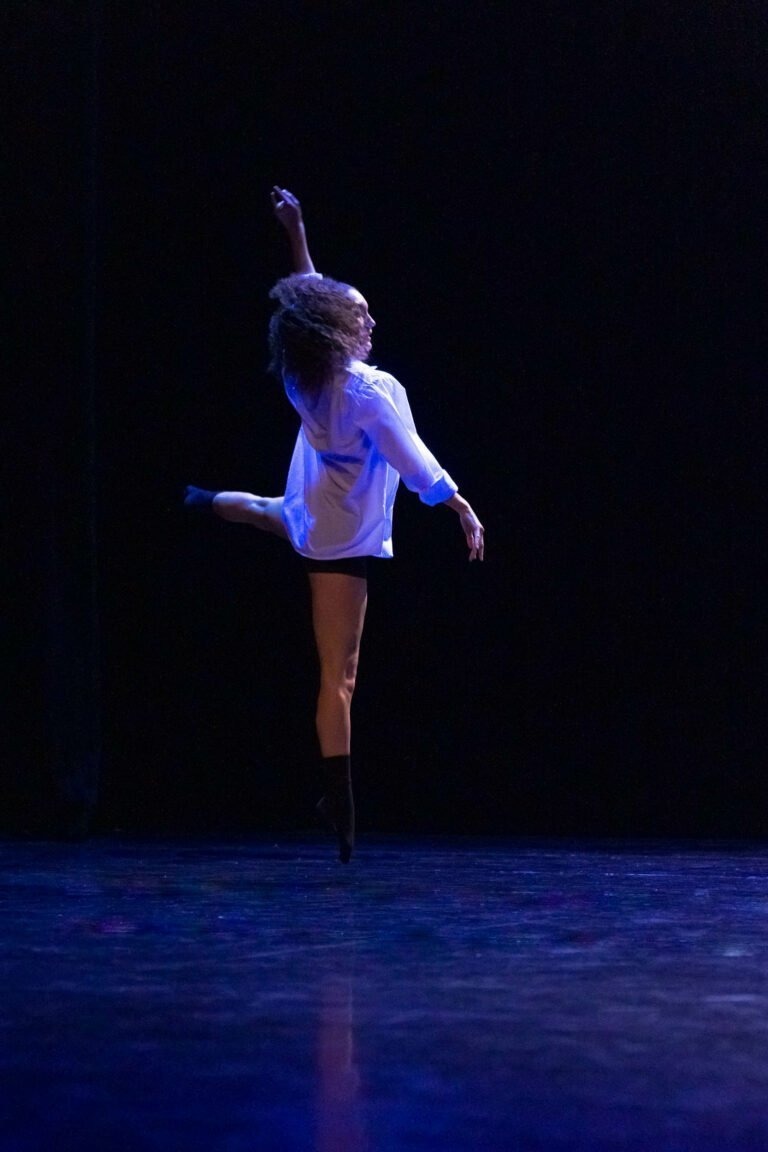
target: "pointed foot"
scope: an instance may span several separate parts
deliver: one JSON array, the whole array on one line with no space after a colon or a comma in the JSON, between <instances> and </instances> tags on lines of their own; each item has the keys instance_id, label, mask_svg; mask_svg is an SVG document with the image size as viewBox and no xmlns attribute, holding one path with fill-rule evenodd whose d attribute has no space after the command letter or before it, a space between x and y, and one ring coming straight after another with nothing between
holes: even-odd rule
<instances>
[{"instance_id":1,"label":"pointed foot","mask_svg":"<svg viewBox=\"0 0 768 1152\"><path fill-rule=\"evenodd\" d=\"M185 489L184 502L185 507L207 511L211 511L214 499L218 492L201 489L191 485L187 485Z\"/></svg>"},{"instance_id":2,"label":"pointed foot","mask_svg":"<svg viewBox=\"0 0 768 1152\"><path fill-rule=\"evenodd\" d=\"M352 810L345 814L337 815L336 807L327 796L323 796L317 804L315 810L319 820L325 829L337 837L340 861L345 864L349 863L354 849L354 814Z\"/></svg>"}]
</instances>

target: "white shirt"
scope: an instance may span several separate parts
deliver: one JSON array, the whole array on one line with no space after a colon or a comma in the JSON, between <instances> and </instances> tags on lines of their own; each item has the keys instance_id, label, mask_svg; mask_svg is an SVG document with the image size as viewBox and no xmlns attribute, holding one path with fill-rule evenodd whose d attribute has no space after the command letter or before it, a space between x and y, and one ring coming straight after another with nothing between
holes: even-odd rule
<instances>
[{"instance_id":1,"label":"white shirt","mask_svg":"<svg viewBox=\"0 0 768 1152\"><path fill-rule=\"evenodd\" d=\"M283 517L291 542L298 553L315 559L328 560L357 556L392 557L392 510L400 478L425 504L434 505L450 498L458 487L440 465L416 432L405 389L393 376L358 361L351 362L347 376L322 389L318 397L307 402L291 377L284 379L285 390L302 421L290 465L283 506Z\"/></svg>"}]
</instances>

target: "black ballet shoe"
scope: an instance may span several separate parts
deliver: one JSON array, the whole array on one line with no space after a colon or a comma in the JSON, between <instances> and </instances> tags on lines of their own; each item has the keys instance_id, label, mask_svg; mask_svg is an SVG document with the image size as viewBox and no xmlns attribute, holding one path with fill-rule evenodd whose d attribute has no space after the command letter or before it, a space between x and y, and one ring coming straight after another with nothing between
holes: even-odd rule
<instances>
[{"instance_id":1,"label":"black ballet shoe","mask_svg":"<svg viewBox=\"0 0 768 1152\"><path fill-rule=\"evenodd\" d=\"M348 797L341 797L335 798L323 796L317 804L315 810L322 825L331 833L336 835L339 849L339 858L342 863L349 863L354 847L354 806L350 790Z\"/></svg>"},{"instance_id":2,"label":"black ballet shoe","mask_svg":"<svg viewBox=\"0 0 768 1152\"><path fill-rule=\"evenodd\" d=\"M188 508L204 511L213 511L213 500L218 493L214 491L205 490L188 484L185 489L184 506Z\"/></svg>"}]
</instances>

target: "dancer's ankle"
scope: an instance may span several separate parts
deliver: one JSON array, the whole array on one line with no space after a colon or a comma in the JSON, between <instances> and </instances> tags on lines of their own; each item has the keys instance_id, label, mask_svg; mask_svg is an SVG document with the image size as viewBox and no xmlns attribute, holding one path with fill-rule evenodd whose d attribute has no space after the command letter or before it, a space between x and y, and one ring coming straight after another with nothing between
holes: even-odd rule
<instances>
[{"instance_id":1,"label":"dancer's ankle","mask_svg":"<svg viewBox=\"0 0 768 1152\"><path fill-rule=\"evenodd\" d=\"M215 491L205 490L188 484L185 490L185 494L184 503L185 507L206 511L214 511L214 499L219 494Z\"/></svg>"}]
</instances>

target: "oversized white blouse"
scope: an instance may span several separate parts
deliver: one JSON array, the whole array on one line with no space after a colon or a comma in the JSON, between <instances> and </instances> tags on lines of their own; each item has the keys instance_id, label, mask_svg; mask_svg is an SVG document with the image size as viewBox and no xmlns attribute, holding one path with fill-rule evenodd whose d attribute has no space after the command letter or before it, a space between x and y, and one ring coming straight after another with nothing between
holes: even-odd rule
<instances>
[{"instance_id":1,"label":"oversized white blouse","mask_svg":"<svg viewBox=\"0 0 768 1152\"><path fill-rule=\"evenodd\" d=\"M400 478L425 504L434 505L450 498L458 487L433 456L416 431L405 389L393 376L359 361L352 361L346 377L323 389L316 400L306 401L291 377L283 379L287 395L302 420L290 465L283 506L283 517L291 542L298 553L315 559L328 560L357 556L392 557L392 510Z\"/></svg>"}]
</instances>

